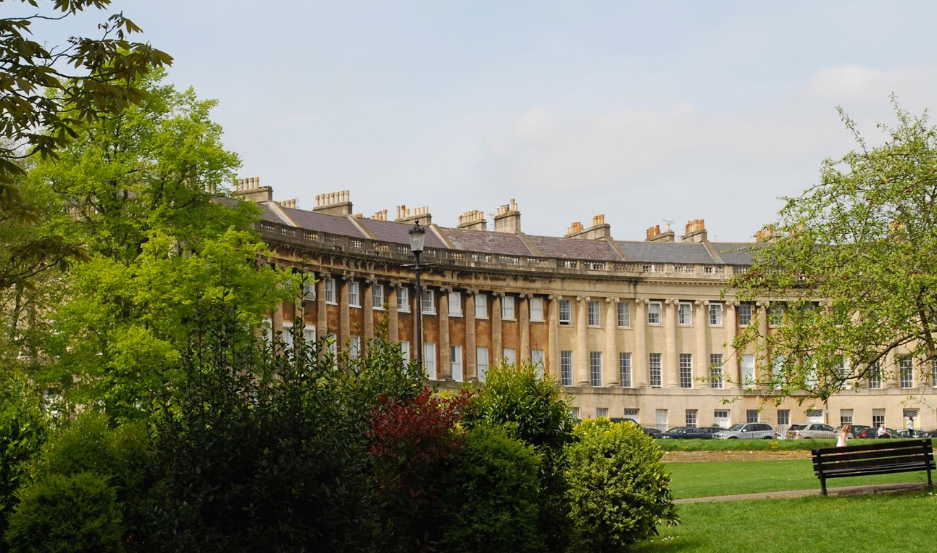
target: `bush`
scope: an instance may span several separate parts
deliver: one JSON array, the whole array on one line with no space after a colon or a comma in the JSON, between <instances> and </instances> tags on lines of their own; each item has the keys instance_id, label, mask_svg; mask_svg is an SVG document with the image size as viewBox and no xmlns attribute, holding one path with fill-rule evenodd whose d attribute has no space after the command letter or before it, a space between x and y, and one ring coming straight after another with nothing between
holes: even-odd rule
<instances>
[{"instance_id":1,"label":"bush","mask_svg":"<svg viewBox=\"0 0 937 553\"><path fill-rule=\"evenodd\" d=\"M28 476L28 463L40 450L46 434L41 414L38 397L25 378L9 375L0 375L0 537L6 529L8 517L13 511L18 501L16 493Z\"/></svg>"},{"instance_id":2,"label":"bush","mask_svg":"<svg viewBox=\"0 0 937 553\"><path fill-rule=\"evenodd\" d=\"M538 477L539 459L532 448L510 437L502 429L479 426L466 433L462 449L457 452L440 484L442 492L442 519L440 550L452 553L472 553L483 551L490 553L518 553L542 551L543 545L537 528L539 492Z\"/></svg>"},{"instance_id":3,"label":"bush","mask_svg":"<svg viewBox=\"0 0 937 553\"><path fill-rule=\"evenodd\" d=\"M669 489L670 479L661 460L662 454L653 439L632 424L614 424L605 419L586 421L575 430L580 440L567 448L569 467L566 472L573 530L572 542L574 551L624 551L628 545L656 534L656 526L661 523L676 524L678 520Z\"/></svg>"},{"instance_id":4,"label":"bush","mask_svg":"<svg viewBox=\"0 0 937 553\"><path fill-rule=\"evenodd\" d=\"M123 551L120 509L117 504L116 493L103 476L84 472L69 476L55 474L25 488L20 495L20 504L11 517L6 537L11 553L106 553Z\"/></svg>"}]
</instances>

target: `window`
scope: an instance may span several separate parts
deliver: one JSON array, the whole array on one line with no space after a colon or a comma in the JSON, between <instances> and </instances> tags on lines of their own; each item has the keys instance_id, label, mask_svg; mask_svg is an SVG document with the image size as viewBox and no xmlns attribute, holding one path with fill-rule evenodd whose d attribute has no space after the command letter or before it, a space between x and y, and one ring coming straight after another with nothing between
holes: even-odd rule
<instances>
[{"instance_id":1,"label":"window","mask_svg":"<svg viewBox=\"0 0 937 553\"><path fill-rule=\"evenodd\" d=\"M724 387L723 368L723 354L710 354L710 383L712 388L720 389Z\"/></svg>"},{"instance_id":2,"label":"window","mask_svg":"<svg viewBox=\"0 0 937 553\"><path fill-rule=\"evenodd\" d=\"M316 294L315 284L312 282L304 282L302 287L303 289L303 299L306 301L315 301L317 297Z\"/></svg>"},{"instance_id":3,"label":"window","mask_svg":"<svg viewBox=\"0 0 937 553\"><path fill-rule=\"evenodd\" d=\"M449 316L457 317L461 317L463 314L461 300L461 292L448 292L448 303L449 301L448 312Z\"/></svg>"},{"instance_id":4,"label":"window","mask_svg":"<svg viewBox=\"0 0 937 553\"><path fill-rule=\"evenodd\" d=\"M662 388L661 356L661 353L649 353L649 360L650 384L652 388Z\"/></svg>"},{"instance_id":5,"label":"window","mask_svg":"<svg viewBox=\"0 0 937 553\"><path fill-rule=\"evenodd\" d=\"M436 349L435 344L430 343L426 343L423 345L424 353L424 366L428 380L437 380L436 361Z\"/></svg>"},{"instance_id":6,"label":"window","mask_svg":"<svg viewBox=\"0 0 937 553\"><path fill-rule=\"evenodd\" d=\"M409 289L404 287L399 287L397 293L397 307L399 312L410 312L409 293Z\"/></svg>"},{"instance_id":7,"label":"window","mask_svg":"<svg viewBox=\"0 0 937 553\"><path fill-rule=\"evenodd\" d=\"M931 386L937 387L937 359L930 359L929 364L931 375Z\"/></svg>"},{"instance_id":8,"label":"window","mask_svg":"<svg viewBox=\"0 0 937 553\"><path fill-rule=\"evenodd\" d=\"M853 423L853 409L840 409L840 425L851 424Z\"/></svg>"},{"instance_id":9,"label":"window","mask_svg":"<svg viewBox=\"0 0 937 553\"><path fill-rule=\"evenodd\" d=\"M784 368L786 361L786 356L779 354L774 356L772 363L772 377L775 389L780 389L783 385L785 381L784 372Z\"/></svg>"},{"instance_id":10,"label":"window","mask_svg":"<svg viewBox=\"0 0 937 553\"><path fill-rule=\"evenodd\" d=\"M602 387L602 352L591 351L589 355L590 371L590 384L594 387Z\"/></svg>"},{"instance_id":11,"label":"window","mask_svg":"<svg viewBox=\"0 0 937 553\"><path fill-rule=\"evenodd\" d=\"M435 303L435 297L434 290L422 290L422 313L432 315L436 314Z\"/></svg>"},{"instance_id":12,"label":"window","mask_svg":"<svg viewBox=\"0 0 937 553\"><path fill-rule=\"evenodd\" d=\"M503 360L511 364L516 364L516 350L513 348L503 348Z\"/></svg>"},{"instance_id":13,"label":"window","mask_svg":"<svg viewBox=\"0 0 937 553\"><path fill-rule=\"evenodd\" d=\"M543 349L531 349L531 362L537 374L542 377L544 375L545 367L545 353Z\"/></svg>"},{"instance_id":14,"label":"window","mask_svg":"<svg viewBox=\"0 0 937 553\"><path fill-rule=\"evenodd\" d=\"M332 365L333 369L338 369L338 347L336 335L329 333L326 338L327 342L327 349L332 359Z\"/></svg>"},{"instance_id":15,"label":"window","mask_svg":"<svg viewBox=\"0 0 937 553\"><path fill-rule=\"evenodd\" d=\"M571 407L570 410L570 415L572 419L577 420L579 419L579 408L577 407Z\"/></svg>"},{"instance_id":16,"label":"window","mask_svg":"<svg viewBox=\"0 0 937 553\"><path fill-rule=\"evenodd\" d=\"M769 326L774 327L778 327L783 323L784 317L784 305L775 303L770 305L768 312Z\"/></svg>"},{"instance_id":17,"label":"window","mask_svg":"<svg viewBox=\"0 0 937 553\"><path fill-rule=\"evenodd\" d=\"M709 326L723 326L723 304L719 303L711 303L709 305L708 314Z\"/></svg>"},{"instance_id":18,"label":"window","mask_svg":"<svg viewBox=\"0 0 937 553\"><path fill-rule=\"evenodd\" d=\"M785 426L790 425L790 409L779 409L777 412L777 421L779 426Z\"/></svg>"},{"instance_id":19,"label":"window","mask_svg":"<svg viewBox=\"0 0 937 553\"><path fill-rule=\"evenodd\" d=\"M511 320L515 319L514 301L514 297L506 295L502 299L502 318L505 320Z\"/></svg>"},{"instance_id":20,"label":"window","mask_svg":"<svg viewBox=\"0 0 937 553\"><path fill-rule=\"evenodd\" d=\"M649 325L660 325L662 321L662 307L661 302L657 301L648 302L647 323Z\"/></svg>"},{"instance_id":21,"label":"window","mask_svg":"<svg viewBox=\"0 0 937 553\"><path fill-rule=\"evenodd\" d=\"M760 412L756 409L748 409L746 412L746 423L755 423L759 422L759 416Z\"/></svg>"},{"instance_id":22,"label":"window","mask_svg":"<svg viewBox=\"0 0 937 553\"><path fill-rule=\"evenodd\" d=\"M620 385L625 388L632 388L632 373L631 352L619 352L619 359Z\"/></svg>"},{"instance_id":23,"label":"window","mask_svg":"<svg viewBox=\"0 0 937 553\"><path fill-rule=\"evenodd\" d=\"M631 326L631 302L619 302L617 306L617 314L618 322L617 326L623 328L627 328Z\"/></svg>"},{"instance_id":24,"label":"window","mask_svg":"<svg viewBox=\"0 0 937 553\"><path fill-rule=\"evenodd\" d=\"M530 316L530 320L534 322L541 322L544 320L543 311L543 302L542 298L531 298L529 301Z\"/></svg>"},{"instance_id":25,"label":"window","mask_svg":"<svg viewBox=\"0 0 937 553\"><path fill-rule=\"evenodd\" d=\"M725 409L715 409L714 412L714 424L721 427L725 428L729 426L729 410Z\"/></svg>"},{"instance_id":26,"label":"window","mask_svg":"<svg viewBox=\"0 0 937 553\"><path fill-rule=\"evenodd\" d=\"M744 354L740 356L741 360L742 379L744 388L748 390L754 389L755 385L755 365L754 354Z\"/></svg>"},{"instance_id":27,"label":"window","mask_svg":"<svg viewBox=\"0 0 937 553\"><path fill-rule=\"evenodd\" d=\"M398 343L401 354L402 358L405 362L410 362L410 343L407 341L402 341Z\"/></svg>"},{"instance_id":28,"label":"window","mask_svg":"<svg viewBox=\"0 0 937 553\"><path fill-rule=\"evenodd\" d=\"M305 343L310 344L316 341L316 326L305 326L303 330L303 335Z\"/></svg>"},{"instance_id":29,"label":"window","mask_svg":"<svg viewBox=\"0 0 937 553\"><path fill-rule=\"evenodd\" d=\"M750 325L752 321L753 312L753 308L752 304L744 303L738 306L738 322L740 327L746 327Z\"/></svg>"},{"instance_id":30,"label":"window","mask_svg":"<svg viewBox=\"0 0 937 553\"><path fill-rule=\"evenodd\" d=\"M562 386L573 386L572 363L572 351L567 350L563 350L560 354L561 382Z\"/></svg>"},{"instance_id":31,"label":"window","mask_svg":"<svg viewBox=\"0 0 937 553\"><path fill-rule=\"evenodd\" d=\"M913 359L910 357L903 357L899 359L899 364L900 384L901 388L909 388L913 387Z\"/></svg>"},{"instance_id":32,"label":"window","mask_svg":"<svg viewBox=\"0 0 937 553\"><path fill-rule=\"evenodd\" d=\"M668 414L667 409L655 409L655 420L657 428L661 430L665 430L668 428L667 419Z\"/></svg>"},{"instance_id":33,"label":"window","mask_svg":"<svg viewBox=\"0 0 937 553\"><path fill-rule=\"evenodd\" d=\"M571 326L571 304L570 300L564 299L559 299L559 324L563 326Z\"/></svg>"},{"instance_id":34,"label":"window","mask_svg":"<svg viewBox=\"0 0 937 553\"><path fill-rule=\"evenodd\" d=\"M351 336L349 343L349 358L355 359L360 357L361 342L361 338L358 336Z\"/></svg>"},{"instance_id":35,"label":"window","mask_svg":"<svg viewBox=\"0 0 937 553\"><path fill-rule=\"evenodd\" d=\"M282 324L281 339L285 350L292 349L294 344L293 335L293 323L284 321Z\"/></svg>"},{"instance_id":36,"label":"window","mask_svg":"<svg viewBox=\"0 0 937 553\"><path fill-rule=\"evenodd\" d=\"M596 418L608 418L608 408L606 407L597 407L596 410Z\"/></svg>"},{"instance_id":37,"label":"window","mask_svg":"<svg viewBox=\"0 0 937 553\"><path fill-rule=\"evenodd\" d=\"M639 409L629 408L625 408L623 412L623 417L631 419L635 421L639 421Z\"/></svg>"},{"instance_id":38,"label":"window","mask_svg":"<svg viewBox=\"0 0 937 553\"><path fill-rule=\"evenodd\" d=\"M372 287L372 305L373 309L378 310L383 310L385 301L384 294L384 284L374 284Z\"/></svg>"},{"instance_id":39,"label":"window","mask_svg":"<svg viewBox=\"0 0 937 553\"><path fill-rule=\"evenodd\" d=\"M487 296L484 294L475 294L475 317L479 319L484 319L488 318L487 305Z\"/></svg>"},{"instance_id":40,"label":"window","mask_svg":"<svg viewBox=\"0 0 937 553\"><path fill-rule=\"evenodd\" d=\"M486 381L489 364L489 354L487 347L476 347L477 371L477 375L478 381L482 382Z\"/></svg>"},{"instance_id":41,"label":"window","mask_svg":"<svg viewBox=\"0 0 937 553\"><path fill-rule=\"evenodd\" d=\"M686 353L680 353L679 358L680 382L681 388L693 388L692 365L692 354Z\"/></svg>"},{"instance_id":42,"label":"window","mask_svg":"<svg viewBox=\"0 0 937 553\"><path fill-rule=\"evenodd\" d=\"M326 303L331 304L336 304L336 283L335 279L329 278L325 280Z\"/></svg>"},{"instance_id":43,"label":"window","mask_svg":"<svg viewBox=\"0 0 937 553\"><path fill-rule=\"evenodd\" d=\"M452 379L457 382L463 382L463 349L461 345L450 345L451 369Z\"/></svg>"},{"instance_id":44,"label":"window","mask_svg":"<svg viewBox=\"0 0 937 553\"><path fill-rule=\"evenodd\" d=\"M881 389L882 385L882 376L881 361L875 361L872 365L869 370L869 389Z\"/></svg>"},{"instance_id":45,"label":"window","mask_svg":"<svg viewBox=\"0 0 937 553\"><path fill-rule=\"evenodd\" d=\"M350 281L349 280L348 285L349 307L360 307L360 282Z\"/></svg>"},{"instance_id":46,"label":"window","mask_svg":"<svg viewBox=\"0 0 937 553\"><path fill-rule=\"evenodd\" d=\"M601 325L600 306L599 301L588 301L588 326L593 327L597 327Z\"/></svg>"},{"instance_id":47,"label":"window","mask_svg":"<svg viewBox=\"0 0 937 553\"><path fill-rule=\"evenodd\" d=\"M678 305L678 325L685 326L692 326L692 304L688 302L680 302Z\"/></svg>"},{"instance_id":48,"label":"window","mask_svg":"<svg viewBox=\"0 0 937 553\"><path fill-rule=\"evenodd\" d=\"M872 416L872 426L876 428L880 427L885 425L885 409L873 409Z\"/></svg>"},{"instance_id":49,"label":"window","mask_svg":"<svg viewBox=\"0 0 937 553\"><path fill-rule=\"evenodd\" d=\"M687 409L685 413L685 425L690 428L696 428L698 420L698 409Z\"/></svg>"}]
</instances>

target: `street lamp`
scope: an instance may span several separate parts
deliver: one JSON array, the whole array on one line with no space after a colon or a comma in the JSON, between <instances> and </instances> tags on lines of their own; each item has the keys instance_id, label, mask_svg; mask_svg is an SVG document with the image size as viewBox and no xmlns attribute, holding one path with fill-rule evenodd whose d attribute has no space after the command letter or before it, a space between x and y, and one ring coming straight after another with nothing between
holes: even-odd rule
<instances>
[{"instance_id":1,"label":"street lamp","mask_svg":"<svg viewBox=\"0 0 937 553\"><path fill-rule=\"evenodd\" d=\"M416 293L416 312L417 334L416 338L417 356L417 360L421 370L423 367L422 321L422 292L420 282L421 269L420 262L420 255L424 248L425 229L417 221L409 232L411 249L415 257Z\"/></svg>"}]
</instances>

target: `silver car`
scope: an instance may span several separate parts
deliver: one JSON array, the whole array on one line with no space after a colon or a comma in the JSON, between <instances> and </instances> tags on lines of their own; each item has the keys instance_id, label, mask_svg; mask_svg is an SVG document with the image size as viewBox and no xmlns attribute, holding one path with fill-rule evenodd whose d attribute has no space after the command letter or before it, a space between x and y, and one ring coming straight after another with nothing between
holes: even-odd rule
<instances>
[{"instance_id":1,"label":"silver car","mask_svg":"<svg viewBox=\"0 0 937 553\"><path fill-rule=\"evenodd\" d=\"M794 424L790 426L787 432L787 437L791 439L809 438L816 439L835 439L838 433L832 426L820 423L803 423L799 424Z\"/></svg>"},{"instance_id":2,"label":"silver car","mask_svg":"<svg viewBox=\"0 0 937 553\"><path fill-rule=\"evenodd\" d=\"M727 429L717 432L713 437L717 439L774 439L777 435L774 428L769 423L738 423Z\"/></svg>"}]
</instances>

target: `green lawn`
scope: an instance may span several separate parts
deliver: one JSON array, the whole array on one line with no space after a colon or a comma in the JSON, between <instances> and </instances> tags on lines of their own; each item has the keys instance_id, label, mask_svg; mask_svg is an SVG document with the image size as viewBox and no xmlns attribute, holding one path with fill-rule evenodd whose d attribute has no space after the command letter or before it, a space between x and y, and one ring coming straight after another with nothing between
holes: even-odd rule
<instances>
[{"instance_id":1,"label":"green lawn","mask_svg":"<svg viewBox=\"0 0 937 553\"><path fill-rule=\"evenodd\" d=\"M884 494L838 497L814 496L776 501L760 500L711 503L682 504L677 507L682 524L668 528L660 528L660 535L652 540L635 545L631 551L638 553L730 553L747 552L770 553L806 552L815 553L876 553L929 551L934 548L934 521L937 514L937 495L929 491L901 494Z\"/></svg>"},{"instance_id":2,"label":"green lawn","mask_svg":"<svg viewBox=\"0 0 937 553\"><path fill-rule=\"evenodd\" d=\"M802 489L820 489L819 481L814 474L810 459L786 460L721 462L683 462L666 464L672 478L671 488L675 499ZM926 471L899 474L831 479L826 481L829 488L848 486L903 482L926 482Z\"/></svg>"}]
</instances>

